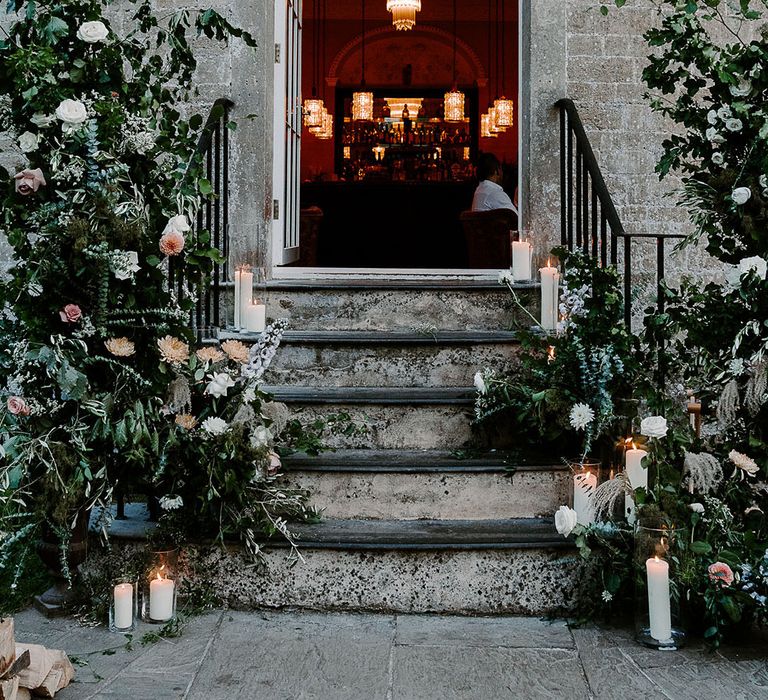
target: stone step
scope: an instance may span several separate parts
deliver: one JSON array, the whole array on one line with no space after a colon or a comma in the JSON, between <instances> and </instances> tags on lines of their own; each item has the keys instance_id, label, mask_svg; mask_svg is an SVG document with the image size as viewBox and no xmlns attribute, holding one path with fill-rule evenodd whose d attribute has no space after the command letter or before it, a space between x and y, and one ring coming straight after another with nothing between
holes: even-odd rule
<instances>
[{"instance_id":1,"label":"stone step","mask_svg":"<svg viewBox=\"0 0 768 700\"><path fill-rule=\"evenodd\" d=\"M315 387L282 385L278 386L264 384L261 388L263 392L274 395L275 400L290 404L313 405L335 404L379 406L386 405L422 406L434 405L439 406L469 406L474 405L476 390L472 387Z\"/></svg>"},{"instance_id":2,"label":"stone step","mask_svg":"<svg viewBox=\"0 0 768 700\"><path fill-rule=\"evenodd\" d=\"M426 387L430 386L455 387L471 385L475 372L482 368L491 368L501 372L511 372L519 345L515 333L504 331L471 331L437 332L431 335L407 332L351 331L305 331L286 333L281 347L266 376L268 383L288 385L364 387L391 386ZM246 342L255 340L255 334L222 334L222 338L236 337Z\"/></svg>"},{"instance_id":3,"label":"stone step","mask_svg":"<svg viewBox=\"0 0 768 700\"><path fill-rule=\"evenodd\" d=\"M566 612L572 608L580 562L571 542L557 535L550 519L511 519L500 521L388 521L328 520L312 525L293 525L292 529L300 538L300 561L283 545L271 542L265 549L263 567L251 566L238 546L214 547L185 546L185 557L193 583L213 592L224 604L241 609L296 607L308 609L376 611L405 613L428 612L473 614L496 613L541 615ZM146 546L145 540L124 539L113 531L111 553L91 551L88 567L105 570Z\"/></svg>"},{"instance_id":4,"label":"stone step","mask_svg":"<svg viewBox=\"0 0 768 700\"><path fill-rule=\"evenodd\" d=\"M411 451L344 450L315 457L296 455L286 458L283 463L291 485L306 489L311 493L311 501L327 518L398 520L435 519L497 520L551 515L560 505L567 503L569 482L566 467L552 462L526 463L512 454L492 452L463 460L446 451Z\"/></svg>"},{"instance_id":5,"label":"stone step","mask_svg":"<svg viewBox=\"0 0 768 700\"><path fill-rule=\"evenodd\" d=\"M336 282L309 280L305 282L287 281L270 281L264 291L255 293L266 300L268 318L287 318L294 330L381 330L385 331L440 330L509 330L519 325L530 326L531 320L516 303L508 290L495 282L451 281L446 282L414 281L367 281L343 280ZM538 284L519 285L516 292L521 302L535 318L539 316L540 296Z\"/></svg>"}]
</instances>

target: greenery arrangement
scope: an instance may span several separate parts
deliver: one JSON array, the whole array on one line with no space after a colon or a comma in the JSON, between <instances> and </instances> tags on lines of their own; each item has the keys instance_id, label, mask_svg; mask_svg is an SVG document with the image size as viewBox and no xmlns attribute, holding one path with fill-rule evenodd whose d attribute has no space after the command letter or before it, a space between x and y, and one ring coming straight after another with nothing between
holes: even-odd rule
<instances>
[{"instance_id":1,"label":"greenery arrangement","mask_svg":"<svg viewBox=\"0 0 768 700\"><path fill-rule=\"evenodd\" d=\"M59 538L65 572L67 543L93 506L107 506L116 485L128 493L145 483L154 486L167 513L197 520L196 535L241 536L252 554L258 554L257 534L278 531L288 536L284 517L306 515L305 496L273 487L274 473L279 466L275 445L289 421L285 411L258 390L259 381L278 346L283 325L277 322L252 349L234 342L194 349L189 321L197 288L221 256L211 245L209 233L190 226L200 205L214 195L194 153L205 122L202 115L183 116L179 110L193 91L194 57L188 41L193 32L221 42L233 36L254 47L254 39L212 10L172 10L159 17L148 0L136 0L122 36L105 15L109 0L11 0L7 10L16 17L0 43L0 129L15 141L18 166L3 189L0 228L14 249L14 265L0 291L0 389L4 396L0 419L0 570L17 581L36 537ZM291 421L290 441L302 430Z\"/></svg>"}]
</instances>

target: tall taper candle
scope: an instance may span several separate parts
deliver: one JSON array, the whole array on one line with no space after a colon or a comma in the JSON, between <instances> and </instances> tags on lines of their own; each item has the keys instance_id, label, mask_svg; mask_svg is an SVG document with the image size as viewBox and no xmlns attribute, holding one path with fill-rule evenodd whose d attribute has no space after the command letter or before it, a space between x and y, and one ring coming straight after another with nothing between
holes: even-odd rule
<instances>
[{"instance_id":1,"label":"tall taper candle","mask_svg":"<svg viewBox=\"0 0 768 700\"><path fill-rule=\"evenodd\" d=\"M243 328L246 324L246 310L252 304L253 290L253 274L250 267L246 266L242 266L240 270L238 302L239 302L237 313L239 321L238 327ZM239 282L236 278L236 284Z\"/></svg>"},{"instance_id":2,"label":"tall taper candle","mask_svg":"<svg viewBox=\"0 0 768 700\"><path fill-rule=\"evenodd\" d=\"M540 269L541 281L541 324L544 330L548 331L552 331L556 330L557 326L559 303L559 273L557 268L551 266L548 260L547 266Z\"/></svg>"},{"instance_id":3,"label":"tall taper candle","mask_svg":"<svg viewBox=\"0 0 768 700\"><path fill-rule=\"evenodd\" d=\"M626 450L625 456L626 472L626 476L629 482L632 491L638 488L642 488L646 489L648 485L648 470L642 464L643 459L647 456L647 452L639 449L634 448ZM627 517L627 522L631 525L636 521L634 498L628 494L625 497L625 510Z\"/></svg>"},{"instance_id":4,"label":"tall taper candle","mask_svg":"<svg viewBox=\"0 0 768 700\"><path fill-rule=\"evenodd\" d=\"M234 316L233 323L235 330L239 330L241 326L241 302L240 297L241 289L240 287L241 269L237 267L234 274Z\"/></svg>"}]
</instances>

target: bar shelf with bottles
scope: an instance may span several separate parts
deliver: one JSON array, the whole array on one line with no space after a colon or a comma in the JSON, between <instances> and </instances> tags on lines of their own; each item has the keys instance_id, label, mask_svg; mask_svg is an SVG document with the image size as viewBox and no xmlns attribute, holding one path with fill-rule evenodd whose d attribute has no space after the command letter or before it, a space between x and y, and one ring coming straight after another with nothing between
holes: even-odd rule
<instances>
[{"instance_id":1,"label":"bar shelf with bottles","mask_svg":"<svg viewBox=\"0 0 768 700\"><path fill-rule=\"evenodd\" d=\"M340 142L338 151L341 158L337 159L337 173L343 181L401 181L462 182L474 179L473 156L476 152L477 142L470 117L458 122L446 122L442 116L442 95L433 97L414 98L411 104L396 101L387 97L375 99L374 118L370 121L352 121L348 112L340 122L337 133Z\"/></svg>"}]
</instances>

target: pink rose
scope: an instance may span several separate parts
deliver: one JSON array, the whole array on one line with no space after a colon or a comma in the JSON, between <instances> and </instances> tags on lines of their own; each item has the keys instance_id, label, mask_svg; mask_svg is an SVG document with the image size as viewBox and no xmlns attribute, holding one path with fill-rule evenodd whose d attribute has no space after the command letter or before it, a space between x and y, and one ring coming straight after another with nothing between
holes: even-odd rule
<instances>
[{"instance_id":1,"label":"pink rose","mask_svg":"<svg viewBox=\"0 0 768 700\"><path fill-rule=\"evenodd\" d=\"M76 323L82 318L82 312L80 307L74 304L68 304L59 313L62 321L66 323Z\"/></svg>"},{"instance_id":2,"label":"pink rose","mask_svg":"<svg viewBox=\"0 0 768 700\"><path fill-rule=\"evenodd\" d=\"M38 191L39 187L47 185L41 169L38 168L33 170L26 169L14 176L15 181L15 191L25 197Z\"/></svg>"},{"instance_id":3,"label":"pink rose","mask_svg":"<svg viewBox=\"0 0 768 700\"><path fill-rule=\"evenodd\" d=\"M16 396L10 396L7 401L7 407L9 412L14 415L26 416L30 415L30 410L24 398Z\"/></svg>"},{"instance_id":4,"label":"pink rose","mask_svg":"<svg viewBox=\"0 0 768 700\"><path fill-rule=\"evenodd\" d=\"M270 463L268 469L268 475L272 476L278 473L282 466L280 457L277 453L271 452L269 456L270 458Z\"/></svg>"},{"instance_id":5,"label":"pink rose","mask_svg":"<svg viewBox=\"0 0 768 700\"><path fill-rule=\"evenodd\" d=\"M159 246L162 253L168 256L174 256L180 254L184 248L185 241L184 237L180 232L173 230L163 234L160 240Z\"/></svg>"},{"instance_id":6,"label":"pink rose","mask_svg":"<svg viewBox=\"0 0 768 700\"><path fill-rule=\"evenodd\" d=\"M726 563L720 562L715 562L708 567L709 579L714 582L719 583L724 586L730 586L734 580L734 575L730 567Z\"/></svg>"}]
</instances>

